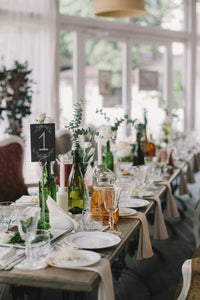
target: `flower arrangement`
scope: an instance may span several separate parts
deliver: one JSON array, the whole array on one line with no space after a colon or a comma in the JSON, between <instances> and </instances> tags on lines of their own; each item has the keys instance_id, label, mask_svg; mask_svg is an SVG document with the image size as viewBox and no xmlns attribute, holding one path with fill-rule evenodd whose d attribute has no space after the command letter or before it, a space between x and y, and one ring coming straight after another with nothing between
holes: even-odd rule
<instances>
[{"instance_id":1,"label":"flower arrangement","mask_svg":"<svg viewBox=\"0 0 200 300\"><path fill-rule=\"evenodd\" d=\"M80 98L74 106L74 111L72 120L65 126L71 133L72 137L72 146L74 150L79 152L80 159L80 165L83 176L85 175L87 168L88 164L94 156L95 150L90 142L85 143L82 147L80 144L80 137L83 136L88 136L90 141L94 135L98 135L99 134L95 130L90 127L86 129L82 127L83 112L84 104L85 102L83 98Z\"/></svg>"},{"instance_id":2,"label":"flower arrangement","mask_svg":"<svg viewBox=\"0 0 200 300\"><path fill-rule=\"evenodd\" d=\"M9 126L5 129L5 133L21 136L23 124L23 120L26 116L31 114L31 110L32 96L33 92L31 88L33 81L30 77L32 70L28 69L28 63L26 62L23 64L15 60L13 69L7 69L4 65L0 71L0 118L4 121L4 112L8 120Z\"/></svg>"}]
</instances>

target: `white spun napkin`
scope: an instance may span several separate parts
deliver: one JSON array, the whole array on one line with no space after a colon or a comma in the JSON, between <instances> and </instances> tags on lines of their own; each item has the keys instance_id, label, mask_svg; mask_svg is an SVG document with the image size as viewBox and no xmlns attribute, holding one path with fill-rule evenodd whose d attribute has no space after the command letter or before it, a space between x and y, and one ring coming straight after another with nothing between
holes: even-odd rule
<instances>
[{"instance_id":1,"label":"white spun napkin","mask_svg":"<svg viewBox=\"0 0 200 300\"><path fill-rule=\"evenodd\" d=\"M98 300L113 300L115 299L114 294L113 283L112 274L111 270L110 263L107 259L103 258L101 258L100 261L95 264L91 265L93 266L84 267L80 267L72 268L73 269L89 271L93 271L99 274L101 279L99 284L98 293ZM59 267L61 266L57 266L50 258L48 258L47 263L51 266L55 267Z\"/></svg>"},{"instance_id":2,"label":"white spun napkin","mask_svg":"<svg viewBox=\"0 0 200 300\"><path fill-rule=\"evenodd\" d=\"M32 195L34 196L28 195L24 195L22 196L14 202L19 203L39 203L39 199L38 195Z\"/></svg>"},{"instance_id":3,"label":"white spun napkin","mask_svg":"<svg viewBox=\"0 0 200 300\"><path fill-rule=\"evenodd\" d=\"M78 227L78 223L69 216L53 199L49 196L48 195L47 203L46 201L49 211L49 221L52 229L58 229L67 230L71 231L73 229L77 229Z\"/></svg>"}]
</instances>

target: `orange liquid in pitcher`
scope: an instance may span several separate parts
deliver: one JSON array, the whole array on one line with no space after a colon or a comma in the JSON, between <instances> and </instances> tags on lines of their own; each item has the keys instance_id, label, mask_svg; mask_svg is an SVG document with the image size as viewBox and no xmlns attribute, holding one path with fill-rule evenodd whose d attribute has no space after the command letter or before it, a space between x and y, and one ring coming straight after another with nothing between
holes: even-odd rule
<instances>
[{"instance_id":1,"label":"orange liquid in pitcher","mask_svg":"<svg viewBox=\"0 0 200 300\"><path fill-rule=\"evenodd\" d=\"M109 214L104 205L103 197L102 192L101 190L96 187L93 190L92 196L91 207L92 208L101 208L102 212L103 220L103 225L108 225L109 223ZM119 209L117 209L117 210L113 215L114 219L114 223L116 223L118 221L119 217Z\"/></svg>"}]
</instances>

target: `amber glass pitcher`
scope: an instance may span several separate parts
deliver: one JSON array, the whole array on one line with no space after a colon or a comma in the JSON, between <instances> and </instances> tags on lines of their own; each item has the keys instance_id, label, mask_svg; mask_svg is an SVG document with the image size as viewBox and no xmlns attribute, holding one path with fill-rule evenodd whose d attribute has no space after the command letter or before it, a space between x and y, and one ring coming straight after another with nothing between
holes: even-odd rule
<instances>
[{"instance_id":1,"label":"amber glass pitcher","mask_svg":"<svg viewBox=\"0 0 200 300\"><path fill-rule=\"evenodd\" d=\"M108 225L109 223L109 214L104 205L104 202L101 188L105 185L113 184L115 181L115 177L114 173L107 169L106 170L103 164L101 165L97 165L94 171L93 176L93 188L91 204L91 208L100 208L102 211L103 221L103 225ZM119 209L113 214L115 224L118 221L119 217Z\"/></svg>"}]
</instances>

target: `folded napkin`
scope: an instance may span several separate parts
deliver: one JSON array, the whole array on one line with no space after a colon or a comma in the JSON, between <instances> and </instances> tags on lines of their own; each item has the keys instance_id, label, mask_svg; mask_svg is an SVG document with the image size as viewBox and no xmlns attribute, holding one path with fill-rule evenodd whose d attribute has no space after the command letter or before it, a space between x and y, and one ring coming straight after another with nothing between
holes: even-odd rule
<instances>
[{"instance_id":1,"label":"folded napkin","mask_svg":"<svg viewBox=\"0 0 200 300\"><path fill-rule=\"evenodd\" d=\"M190 183L195 183L194 174L193 169L192 171L191 165L189 161L185 162L187 163L187 182Z\"/></svg>"},{"instance_id":2,"label":"folded napkin","mask_svg":"<svg viewBox=\"0 0 200 300\"><path fill-rule=\"evenodd\" d=\"M38 195L24 195L22 196L14 202L18 203L39 203L39 199Z\"/></svg>"},{"instance_id":3,"label":"folded napkin","mask_svg":"<svg viewBox=\"0 0 200 300\"><path fill-rule=\"evenodd\" d=\"M171 187L170 183L166 181L163 181L156 184L166 185L168 187L167 192L167 217L179 217L179 213L173 196L172 193Z\"/></svg>"},{"instance_id":4,"label":"folded napkin","mask_svg":"<svg viewBox=\"0 0 200 300\"><path fill-rule=\"evenodd\" d=\"M153 256L153 252L150 239L149 233L147 220L145 214L140 212L136 212L138 213L132 216L127 216L127 218L138 219L141 221L141 225L139 239L138 249L137 258L139 260L152 257Z\"/></svg>"},{"instance_id":5,"label":"folded napkin","mask_svg":"<svg viewBox=\"0 0 200 300\"><path fill-rule=\"evenodd\" d=\"M48 198L46 202L49 210L49 222L51 226L52 229L57 229L68 230L70 231L77 228L79 226L77 222L70 217L50 196L48 196Z\"/></svg>"},{"instance_id":6,"label":"folded napkin","mask_svg":"<svg viewBox=\"0 0 200 300\"><path fill-rule=\"evenodd\" d=\"M156 201L155 215L154 220L154 229L153 238L156 239L167 239L168 237L168 235L164 219L161 206L160 199L158 196L150 196L152 197L148 197L148 199L151 199Z\"/></svg>"},{"instance_id":7,"label":"folded napkin","mask_svg":"<svg viewBox=\"0 0 200 300\"><path fill-rule=\"evenodd\" d=\"M71 269L75 269L89 271L93 271L99 274L101 279L99 284L98 293L98 300L113 300L115 299L114 294L113 283L112 274L111 270L110 263L107 259L103 258L100 258L102 259L98 262L90 266L86 267L75 267ZM51 266L56 267L60 267L64 268L63 265L58 265L49 258L48 257L47 264L49 264Z\"/></svg>"},{"instance_id":8,"label":"folded napkin","mask_svg":"<svg viewBox=\"0 0 200 300\"><path fill-rule=\"evenodd\" d=\"M188 188L187 185L185 178L184 173L181 167L180 170L180 178L179 191L179 195L189 194Z\"/></svg>"},{"instance_id":9,"label":"folded napkin","mask_svg":"<svg viewBox=\"0 0 200 300\"><path fill-rule=\"evenodd\" d=\"M194 156L194 172L198 172L200 169L200 158L199 153L195 153Z\"/></svg>"}]
</instances>

